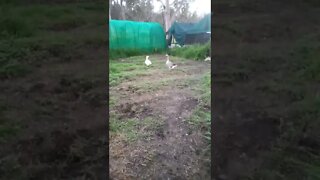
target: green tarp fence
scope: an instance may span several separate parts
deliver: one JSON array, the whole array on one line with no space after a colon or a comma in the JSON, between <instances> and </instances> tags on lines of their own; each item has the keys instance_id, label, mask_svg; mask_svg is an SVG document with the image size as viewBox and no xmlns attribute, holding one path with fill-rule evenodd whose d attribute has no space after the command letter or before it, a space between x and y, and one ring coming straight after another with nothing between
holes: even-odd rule
<instances>
[{"instance_id":1,"label":"green tarp fence","mask_svg":"<svg viewBox=\"0 0 320 180\"><path fill-rule=\"evenodd\" d=\"M204 16L199 22L195 23L184 23L174 22L172 26L170 28L167 33L169 34L169 46L171 43L172 36L174 37L178 44L182 46L186 44L204 43L209 41L211 36L211 14Z\"/></svg>"},{"instance_id":2,"label":"green tarp fence","mask_svg":"<svg viewBox=\"0 0 320 180\"><path fill-rule=\"evenodd\" d=\"M155 51L160 51L165 50L167 46L166 44L165 33L163 29L159 23L149 22L139 22L123 20L111 20L109 26L109 48L112 50L133 50L150 52Z\"/></svg>"}]
</instances>

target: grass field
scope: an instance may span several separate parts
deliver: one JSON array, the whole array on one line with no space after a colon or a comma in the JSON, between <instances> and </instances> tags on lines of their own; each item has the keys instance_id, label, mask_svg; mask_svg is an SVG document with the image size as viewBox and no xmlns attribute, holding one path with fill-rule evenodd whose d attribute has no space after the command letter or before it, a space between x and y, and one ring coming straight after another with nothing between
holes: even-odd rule
<instances>
[{"instance_id":1,"label":"grass field","mask_svg":"<svg viewBox=\"0 0 320 180\"><path fill-rule=\"evenodd\" d=\"M319 20L320 6L314 1L295 1L291 4L286 1L242 1L235 0L228 2L213 2L216 14L212 29L215 35L213 46L214 67L213 72L214 106L214 129L215 135L213 161L216 165L213 170L216 179L288 179L296 180L303 179L319 179L320 166L319 151L320 144L319 137L319 84L319 28Z\"/></svg>"},{"instance_id":2,"label":"grass field","mask_svg":"<svg viewBox=\"0 0 320 180\"><path fill-rule=\"evenodd\" d=\"M170 70L165 66L166 57L162 54L149 55L153 64L149 67L145 67L144 62L145 56L138 56L110 61L110 74L109 78L110 88L110 119L109 123L110 127L110 172L111 178L119 179L138 178L146 179L162 177L167 178L175 178L179 177L184 179L205 178L210 178L210 131L211 113L210 109L211 105L210 80L210 62L200 62L171 56L171 60L179 65L176 69ZM180 165L185 163L185 167Z\"/></svg>"},{"instance_id":3,"label":"grass field","mask_svg":"<svg viewBox=\"0 0 320 180\"><path fill-rule=\"evenodd\" d=\"M0 179L43 179L44 175L48 179L104 179L106 175L106 165L105 160L107 156L106 149L106 119L105 106L107 97L105 93L107 70L106 72L107 58L107 18L106 13L108 8L104 2L58 3L44 1L40 3L25 4L15 3L0 6L0 76L1 80L0 109Z\"/></svg>"}]
</instances>

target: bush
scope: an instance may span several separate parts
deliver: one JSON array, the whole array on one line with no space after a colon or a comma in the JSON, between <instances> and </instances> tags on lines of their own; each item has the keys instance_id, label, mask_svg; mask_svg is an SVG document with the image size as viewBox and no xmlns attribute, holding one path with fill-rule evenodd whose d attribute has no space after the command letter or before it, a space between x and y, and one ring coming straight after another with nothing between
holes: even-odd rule
<instances>
[{"instance_id":1,"label":"bush","mask_svg":"<svg viewBox=\"0 0 320 180\"><path fill-rule=\"evenodd\" d=\"M203 60L207 57L210 56L211 43L209 41L209 43L202 45L196 44L198 45L193 45L180 48L173 48L169 50L170 55L175 56L182 57L182 58L198 60Z\"/></svg>"}]
</instances>

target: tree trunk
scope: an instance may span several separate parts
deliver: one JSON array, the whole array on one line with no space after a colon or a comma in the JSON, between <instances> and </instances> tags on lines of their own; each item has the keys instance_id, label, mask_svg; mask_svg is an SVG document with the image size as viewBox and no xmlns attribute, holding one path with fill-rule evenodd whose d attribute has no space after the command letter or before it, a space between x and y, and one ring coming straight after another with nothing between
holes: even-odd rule
<instances>
[{"instance_id":1,"label":"tree trunk","mask_svg":"<svg viewBox=\"0 0 320 180\"><path fill-rule=\"evenodd\" d=\"M169 29L170 23L170 11L169 0L166 0L165 3L165 25L166 23L165 27L166 33Z\"/></svg>"},{"instance_id":2,"label":"tree trunk","mask_svg":"<svg viewBox=\"0 0 320 180\"><path fill-rule=\"evenodd\" d=\"M120 0L120 9L121 13L120 11L121 17L121 19L123 20L127 19L125 17L125 9L123 5L123 0Z\"/></svg>"},{"instance_id":3,"label":"tree trunk","mask_svg":"<svg viewBox=\"0 0 320 180\"><path fill-rule=\"evenodd\" d=\"M109 20L111 20L111 9L112 5L111 0L109 0Z\"/></svg>"},{"instance_id":4,"label":"tree trunk","mask_svg":"<svg viewBox=\"0 0 320 180\"><path fill-rule=\"evenodd\" d=\"M170 26L170 9L169 0L165 0L165 14L164 12L165 20L165 31L167 32L169 30ZM170 38L169 37L168 33L166 36L166 39Z\"/></svg>"},{"instance_id":5,"label":"tree trunk","mask_svg":"<svg viewBox=\"0 0 320 180\"><path fill-rule=\"evenodd\" d=\"M170 26L173 24L176 19L175 15L174 14L171 18L170 22Z\"/></svg>"}]
</instances>

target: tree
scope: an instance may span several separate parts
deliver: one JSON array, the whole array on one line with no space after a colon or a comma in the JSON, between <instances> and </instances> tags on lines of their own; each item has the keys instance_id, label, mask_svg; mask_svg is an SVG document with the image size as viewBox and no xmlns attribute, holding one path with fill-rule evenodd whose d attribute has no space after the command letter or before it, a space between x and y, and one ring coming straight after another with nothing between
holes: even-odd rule
<instances>
[{"instance_id":1,"label":"tree","mask_svg":"<svg viewBox=\"0 0 320 180\"><path fill-rule=\"evenodd\" d=\"M122 20L126 19L125 14L125 1L123 0L111 0L111 4L110 9L111 9L110 16L114 18L112 19L124 19ZM110 4L110 1L109 2Z\"/></svg>"},{"instance_id":2,"label":"tree","mask_svg":"<svg viewBox=\"0 0 320 180\"><path fill-rule=\"evenodd\" d=\"M112 9L111 2L113 1L109 1L109 20L111 20L111 7Z\"/></svg>"},{"instance_id":3,"label":"tree","mask_svg":"<svg viewBox=\"0 0 320 180\"><path fill-rule=\"evenodd\" d=\"M162 3L163 10L164 14L165 28L166 32L168 31L172 24L177 18L183 20L188 20L188 19L191 15L189 11L189 4L195 0L171 0L171 3L170 0L156 0Z\"/></svg>"},{"instance_id":4,"label":"tree","mask_svg":"<svg viewBox=\"0 0 320 180\"><path fill-rule=\"evenodd\" d=\"M152 21L154 14L153 9L152 0L126 0L127 18L131 20L140 21Z\"/></svg>"},{"instance_id":5,"label":"tree","mask_svg":"<svg viewBox=\"0 0 320 180\"><path fill-rule=\"evenodd\" d=\"M195 0L156 0L162 3L162 11L159 13L153 11L154 7L153 6L153 0L109 0L110 6L110 18L115 19L123 19L137 21L143 21L147 22L152 21L158 22L163 25L166 32L168 31L172 24L175 20L182 21L186 21L188 22L196 20L196 14L191 14L189 11L190 2L192 2Z\"/></svg>"},{"instance_id":6,"label":"tree","mask_svg":"<svg viewBox=\"0 0 320 180\"><path fill-rule=\"evenodd\" d=\"M112 0L112 10L111 15L113 19L124 19L138 21L151 21L154 14L153 9L152 0Z\"/></svg>"},{"instance_id":7,"label":"tree","mask_svg":"<svg viewBox=\"0 0 320 180\"><path fill-rule=\"evenodd\" d=\"M125 20L126 19L125 12L125 5L124 0L120 0L120 9L121 19Z\"/></svg>"}]
</instances>

